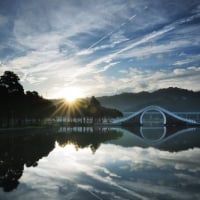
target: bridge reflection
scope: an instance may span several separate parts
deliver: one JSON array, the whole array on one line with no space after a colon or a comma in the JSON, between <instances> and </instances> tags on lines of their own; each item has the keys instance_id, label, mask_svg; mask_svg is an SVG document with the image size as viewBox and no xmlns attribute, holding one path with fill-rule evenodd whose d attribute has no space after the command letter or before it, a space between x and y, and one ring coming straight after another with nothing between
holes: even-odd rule
<instances>
[{"instance_id":1,"label":"bridge reflection","mask_svg":"<svg viewBox=\"0 0 200 200\"><path fill-rule=\"evenodd\" d=\"M138 137L138 139L145 143L149 145L158 145L163 143L167 141L177 137L178 135L185 134L189 133L194 132L198 129L194 127L184 128L186 127L177 126L179 127L164 127L166 126L160 127L151 127L141 126L139 127L130 127L116 128L119 130L128 132L129 134L133 134Z\"/></svg>"}]
</instances>

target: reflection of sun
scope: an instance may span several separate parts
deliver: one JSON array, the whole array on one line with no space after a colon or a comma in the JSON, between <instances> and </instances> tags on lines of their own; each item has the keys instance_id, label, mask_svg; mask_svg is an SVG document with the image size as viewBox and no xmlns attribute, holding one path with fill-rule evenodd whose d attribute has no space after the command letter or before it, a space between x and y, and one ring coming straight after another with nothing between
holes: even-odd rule
<instances>
[{"instance_id":1,"label":"reflection of sun","mask_svg":"<svg viewBox=\"0 0 200 200\"><path fill-rule=\"evenodd\" d=\"M83 91L79 88L77 87L68 87L66 88L62 90L61 89L60 96L64 98L65 98L66 101L70 103L74 102L75 100L79 98L84 97Z\"/></svg>"}]
</instances>

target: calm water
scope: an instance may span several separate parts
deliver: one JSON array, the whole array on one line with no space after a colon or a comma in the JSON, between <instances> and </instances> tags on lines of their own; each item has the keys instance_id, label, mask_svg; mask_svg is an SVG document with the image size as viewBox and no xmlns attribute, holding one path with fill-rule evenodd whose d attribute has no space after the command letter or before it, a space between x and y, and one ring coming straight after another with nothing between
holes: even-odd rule
<instances>
[{"instance_id":1,"label":"calm water","mask_svg":"<svg viewBox=\"0 0 200 200\"><path fill-rule=\"evenodd\" d=\"M77 128L71 129L61 128L57 131L41 129L29 130L1 131L0 138L0 199L7 200L55 199L100 200L143 199L141 200L150 199L174 199L189 200L200 199L200 129L194 128L167 129L163 128L133 128L123 129L113 128L95 129L89 128L85 129Z\"/></svg>"}]
</instances>

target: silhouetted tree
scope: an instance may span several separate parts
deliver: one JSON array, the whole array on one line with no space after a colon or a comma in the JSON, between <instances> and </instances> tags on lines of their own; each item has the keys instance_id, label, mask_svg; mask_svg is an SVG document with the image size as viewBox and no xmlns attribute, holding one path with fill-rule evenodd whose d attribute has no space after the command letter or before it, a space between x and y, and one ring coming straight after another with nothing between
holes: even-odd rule
<instances>
[{"instance_id":1,"label":"silhouetted tree","mask_svg":"<svg viewBox=\"0 0 200 200\"><path fill-rule=\"evenodd\" d=\"M0 78L0 86L5 87L7 90L8 94L14 93L23 94L24 94L24 90L22 85L19 83L20 79L19 78L14 72L10 71L5 71L3 75Z\"/></svg>"},{"instance_id":2,"label":"silhouetted tree","mask_svg":"<svg viewBox=\"0 0 200 200\"><path fill-rule=\"evenodd\" d=\"M92 96L90 100L86 99L78 99L74 105L68 105L65 101L61 100L56 103L52 101L45 99L39 95L37 91L27 91L24 95L24 90L22 85L20 84L20 80L18 76L13 72L9 71L5 71L3 75L0 78L0 127L20 126L25 125L30 122L33 126L33 123L37 125L45 118L53 117L57 116L64 117L69 117L71 126L75 123L81 123L82 125L87 124L92 122L94 124L98 122L102 122L104 117L116 117L122 114L118 111L102 107L99 101L93 96Z\"/></svg>"},{"instance_id":3,"label":"silhouetted tree","mask_svg":"<svg viewBox=\"0 0 200 200\"><path fill-rule=\"evenodd\" d=\"M2 112L1 113L1 119L2 123L6 123L7 126L10 126L11 123L14 123L14 119L19 118L19 113L21 116L21 109L19 103L23 101L24 94L24 90L22 85L21 85L19 81L20 81L19 77L13 72L9 71L5 71L3 75L0 78L0 90L2 98L1 103Z\"/></svg>"},{"instance_id":4,"label":"silhouetted tree","mask_svg":"<svg viewBox=\"0 0 200 200\"><path fill-rule=\"evenodd\" d=\"M92 96L88 106L89 113L92 118L93 125L94 124L98 122L102 123L104 118L112 118L121 117L124 115L121 112L115 109L112 109L101 106L100 102L93 96Z\"/></svg>"},{"instance_id":5,"label":"silhouetted tree","mask_svg":"<svg viewBox=\"0 0 200 200\"><path fill-rule=\"evenodd\" d=\"M100 102L93 96L92 95L90 102L90 106L99 107L101 106Z\"/></svg>"},{"instance_id":6,"label":"silhouetted tree","mask_svg":"<svg viewBox=\"0 0 200 200\"><path fill-rule=\"evenodd\" d=\"M27 91L26 94L25 98L26 104L26 114L29 119L34 119L39 120L39 121L43 119L51 116L55 109L55 107L52 102L39 96L38 92L34 91Z\"/></svg>"},{"instance_id":7,"label":"silhouetted tree","mask_svg":"<svg viewBox=\"0 0 200 200\"><path fill-rule=\"evenodd\" d=\"M93 96L92 96L88 107L90 114L92 118L93 124L98 121L98 120L101 116L100 117L101 113L101 105L99 101Z\"/></svg>"},{"instance_id":8,"label":"silhouetted tree","mask_svg":"<svg viewBox=\"0 0 200 200\"><path fill-rule=\"evenodd\" d=\"M3 75L1 76L0 77L0 96L1 94L0 103L0 126L20 126L27 123L27 118L29 122L30 120L28 119L33 119L38 122L47 117L51 116L51 115L55 109L55 108L52 102L48 100L43 98L35 91L28 91L24 95L24 90L22 85L21 85L19 81L20 81L19 77L13 72L9 71L5 71Z\"/></svg>"}]
</instances>

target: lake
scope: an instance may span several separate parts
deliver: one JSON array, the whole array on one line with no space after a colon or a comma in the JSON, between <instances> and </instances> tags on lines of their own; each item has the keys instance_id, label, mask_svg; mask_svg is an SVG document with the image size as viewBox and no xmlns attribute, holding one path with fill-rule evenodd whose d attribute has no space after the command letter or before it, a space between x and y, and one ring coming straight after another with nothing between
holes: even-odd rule
<instances>
[{"instance_id":1,"label":"lake","mask_svg":"<svg viewBox=\"0 0 200 200\"><path fill-rule=\"evenodd\" d=\"M137 127L121 128L117 127L93 128L89 127L81 128L79 127L71 128L62 127L57 130L36 128L32 129L4 130L0 130L0 199L5 200L11 200L59 199L104 200L109 199L118 200L139 199L144 200L148 199L177 200L200 199L200 129L194 127L190 128L184 127L169 128L161 127Z\"/></svg>"}]
</instances>

